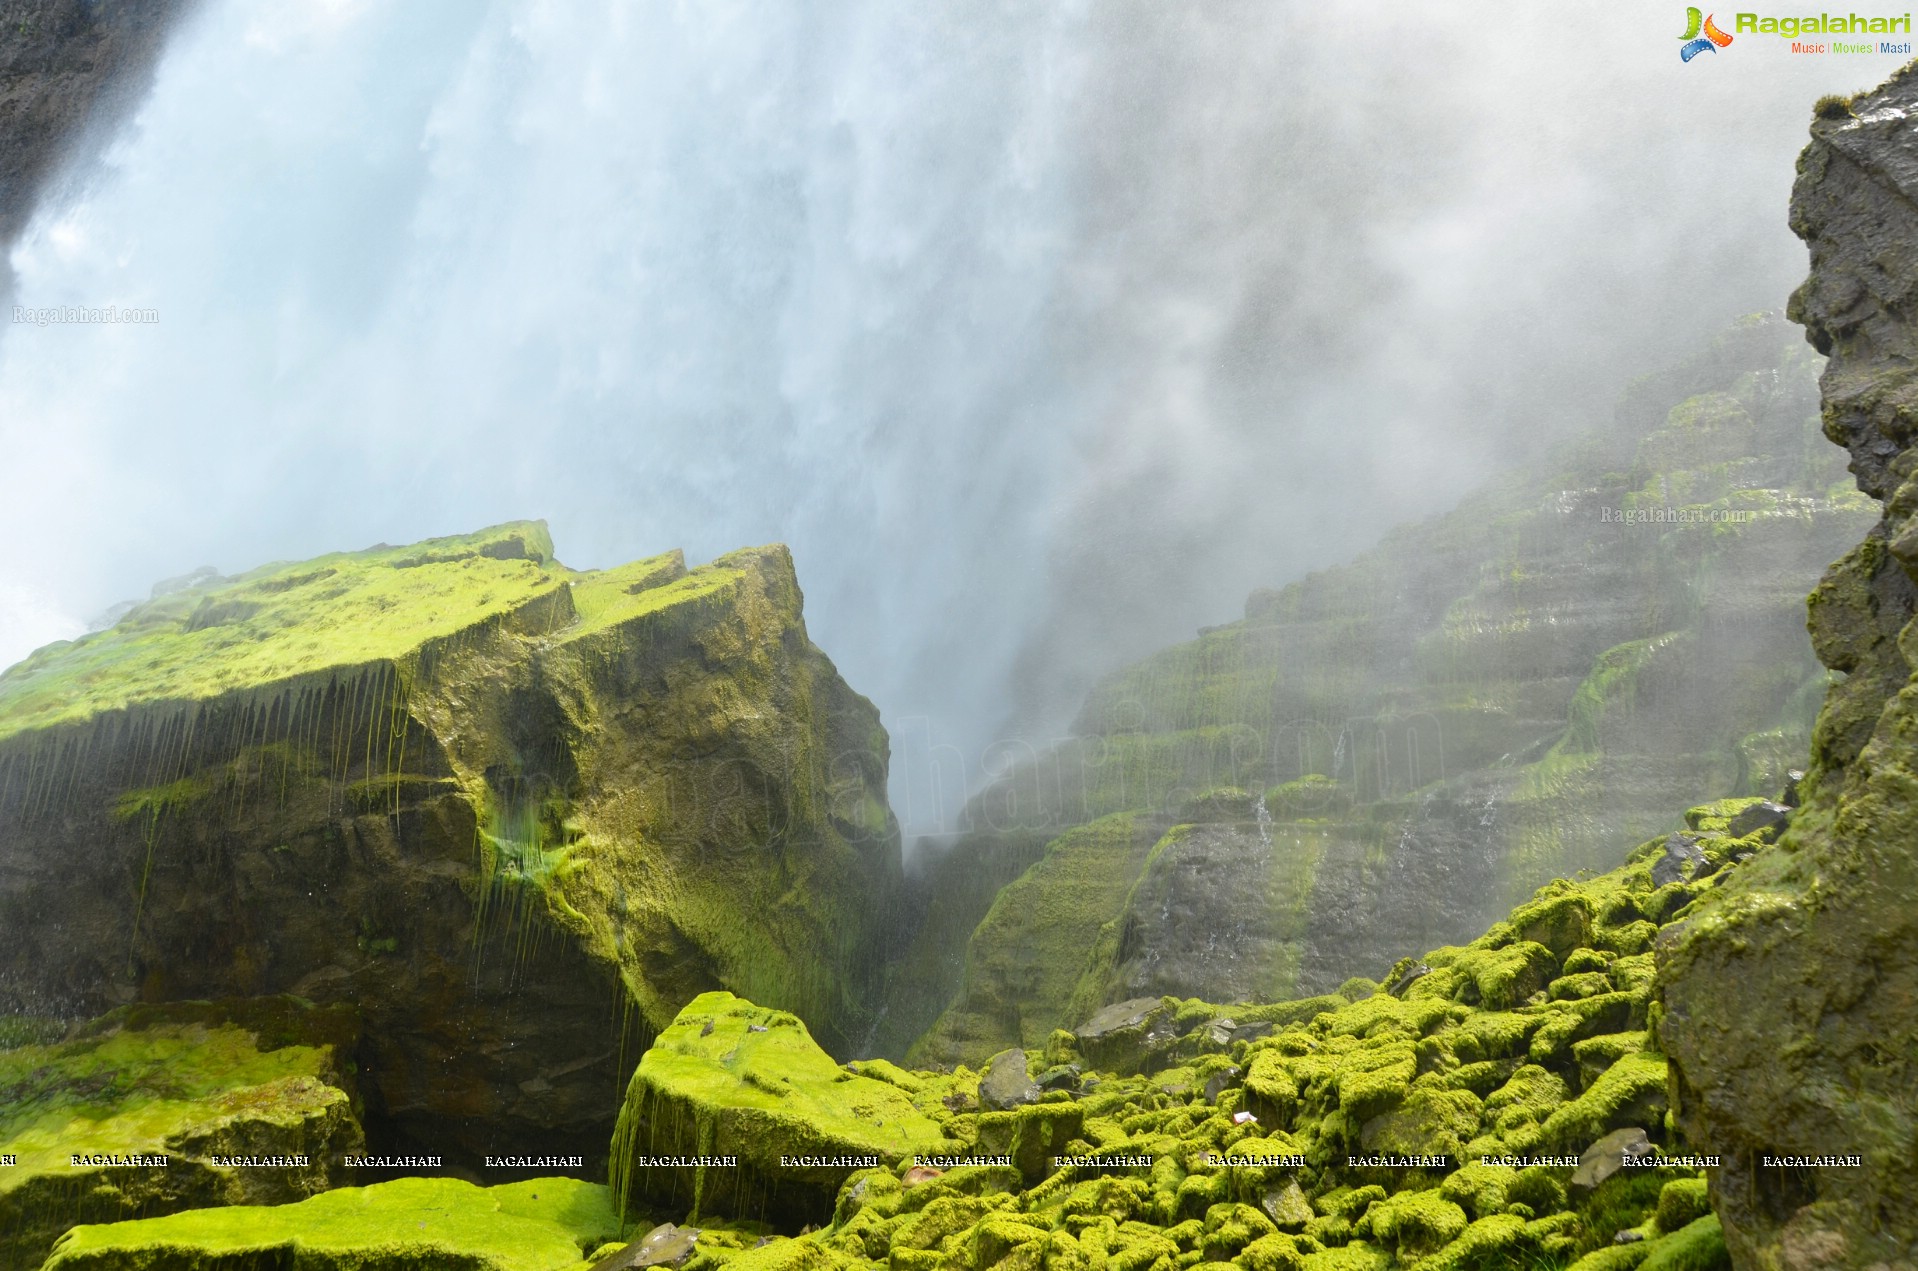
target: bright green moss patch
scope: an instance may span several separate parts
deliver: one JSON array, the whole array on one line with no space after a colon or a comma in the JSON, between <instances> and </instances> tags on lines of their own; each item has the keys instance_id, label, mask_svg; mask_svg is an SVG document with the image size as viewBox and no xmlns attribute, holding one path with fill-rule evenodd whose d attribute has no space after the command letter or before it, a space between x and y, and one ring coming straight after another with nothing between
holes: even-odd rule
<instances>
[{"instance_id":1,"label":"bright green moss patch","mask_svg":"<svg viewBox=\"0 0 1918 1271\"><path fill-rule=\"evenodd\" d=\"M360 1125L341 1066L356 1035L356 1023L345 1010L315 1010L290 998L127 1007L80 1029L72 1041L0 1050L0 1155L14 1162L0 1171L0 1265L38 1265L59 1233L76 1222L102 1222L199 1206L296 1200L338 1182L336 1155L362 1148ZM297 1167L234 1165L219 1157L305 1157ZM132 1168L115 1162L130 1156L167 1158L165 1169Z\"/></svg>"},{"instance_id":2,"label":"bright green moss patch","mask_svg":"<svg viewBox=\"0 0 1918 1271\"><path fill-rule=\"evenodd\" d=\"M561 626L573 616L563 568L551 564L552 546L542 522L515 522L475 534L274 565L150 600L106 630L46 648L0 675L0 738L143 703L201 701L227 692L294 679L309 673L391 662L490 619Z\"/></svg>"},{"instance_id":3,"label":"bright green moss patch","mask_svg":"<svg viewBox=\"0 0 1918 1271\"><path fill-rule=\"evenodd\" d=\"M614 1183L624 1204L635 1195L701 1212L813 1222L832 1210L832 1196L853 1167L829 1162L843 1156L895 1163L918 1151L934 1151L943 1140L941 1126L920 1111L897 1084L855 1074L820 1050L796 1015L760 1008L725 992L710 992L693 999L643 1056L629 1087L614 1141ZM652 1168L646 1158L664 1156L736 1156L738 1167ZM783 1164L781 1158L808 1158L807 1164Z\"/></svg>"},{"instance_id":4,"label":"bright green moss patch","mask_svg":"<svg viewBox=\"0 0 1918 1271\"><path fill-rule=\"evenodd\" d=\"M1640 1265L1641 1271L1729 1271L1732 1265L1718 1217L1708 1214L1657 1242Z\"/></svg>"},{"instance_id":5,"label":"bright green moss patch","mask_svg":"<svg viewBox=\"0 0 1918 1271\"><path fill-rule=\"evenodd\" d=\"M571 1179L549 1178L485 1188L451 1178L418 1178L332 1191L295 1204L271 1207L238 1206L107 1225L79 1227L60 1240L48 1271L184 1271L240 1265L281 1265L349 1271L372 1267L447 1266L472 1271L572 1271L590 1250L620 1234L607 1188Z\"/></svg>"}]
</instances>

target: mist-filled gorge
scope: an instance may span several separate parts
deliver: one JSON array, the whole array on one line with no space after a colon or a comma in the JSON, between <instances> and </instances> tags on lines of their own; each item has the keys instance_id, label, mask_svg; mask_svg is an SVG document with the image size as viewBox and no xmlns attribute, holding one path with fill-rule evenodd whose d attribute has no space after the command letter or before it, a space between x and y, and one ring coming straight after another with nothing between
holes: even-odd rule
<instances>
[{"instance_id":1,"label":"mist-filled gorge","mask_svg":"<svg viewBox=\"0 0 1918 1271\"><path fill-rule=\"evenodd\" d=\"M10 476L0 612L0 1267L435 1266L944 1271L1425 1268L1902 1267L1912 1259L1913 853L1909 370L1913 223L1902 13L1829 28L1639 4L1503 12L1263 5L805 5L0 3L0 442Z\"/></svg>"}]
</instances>

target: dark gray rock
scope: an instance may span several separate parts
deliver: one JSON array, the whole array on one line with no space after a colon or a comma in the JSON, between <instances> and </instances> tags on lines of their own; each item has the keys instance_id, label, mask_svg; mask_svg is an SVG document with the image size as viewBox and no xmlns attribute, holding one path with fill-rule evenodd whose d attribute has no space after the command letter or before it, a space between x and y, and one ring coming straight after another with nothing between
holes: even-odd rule
<instances>
[{"instance_id":1,"label":"dark gray rock","mask_svg":"<svg viewBox=\"0 0 1918 1271\"><path fill-rule=\"evenodd\" d=\"M1239 1085L1242 1071L1236 1067L1230 1067L1216 1074L1207 1081L1204 1091L1206 1101L1216 1103L1222 1093Z\"/></svg>"},{"instance_id":2,"label":"dark gray rock","mask_svg":"<svg viewBox=\"0 0 1918 1271\"><path fill-rule=\"evenodd\" d=\"M1666 840L1664 855L1654 862L1651 873L1654 884L1661 887L1676 882L1685 882L1697 877L1706 869L1708 862L1706 855L1697 845L1697 840L1689 835L1674 832Z\"/></svg>"},{"instance_id":3,"label":"dark gray rock","mask_svg":"<svg viewBox=\"0 0 1918 1271\"><path fill-rule=\"evenodd\" d=\"M1041 1091L1062 1090L1072 1091L1078 1089L1082 1070L1079 1065L1069 1063L1049 1067L1036 1078L1036 1084Z\"/></svg>"},{"instance_id":4,"label":"dark gray rock","mask_svg":"<svg viewBox=\"0 0 1918 1271\"><path fill-rule=\"evenodd\" d=\"M1028 1076L1026 1055L1023 1050L1009 1049L994 1056L988 1062L980 1081L979 1094L981 1108L985 1111L1003 1111L1037 1102L1041 1090Z\"/></svg>"},{"instance_id":5,"label":"dark gray rock","mask_svg":"<svg viewBox=\"0 0 1918 1271\"><path fill-rule=\"evenodd\" d=\"M1762 830L1781 832L1789 821L1793 809L1781 803L1763 802L1748 806L1731 819L1727 830L1734 837L1743 837Z\"/></svg>"}]
</instances>

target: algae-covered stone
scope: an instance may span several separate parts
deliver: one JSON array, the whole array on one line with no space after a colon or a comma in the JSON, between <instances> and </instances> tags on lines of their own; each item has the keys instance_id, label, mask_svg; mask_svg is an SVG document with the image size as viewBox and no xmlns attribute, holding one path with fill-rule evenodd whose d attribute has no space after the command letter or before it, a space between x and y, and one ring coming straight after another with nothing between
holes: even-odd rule
<instances>
[{"instance_id":1,"label":"algae-covered stone","mask_svg":"<svg viewBox=\"0 0 1918 1271\"><path fill-rule=\"evenodd\" d=\"M60 1239L47 1271L209 1271L217 1268L279 1266L326 1271L362 1271L366 1268L444 1266L470 1271L575 1271L588 1251L620 1234L607 1188L566 1178L539 1179L486 1188L453 1178L419 1178L331 1191L294 1204L273 1207L243 1206L193 1211L166 1217L78 1227Z\"/></svg>"},{"instance_id":2,"label":"algae-covered stone","mask_svg":"<svg viewBox=\"0 0 1918 1271\"><path fill-rule=\"evenodd\" d=\"M605 571L573 571L556 562L543 524L517 523L471 535L274 565L160 594L103 631L42 650L0 676L0 1013L91 1014L123 1002L287 992L362 1009L366 1092L407 1134L456 1160L486 1153L603 1155L618 1090L645 1037L701 992L725 987L807 1014L828 1045L848 1051L867 1018L857 1003L882 967L876 940L898 877L897 834L884 799L887 742L876 715L807 638L792 560L780 546L735 553L688 571L677 552Z\"/></svg>"},{"instance_id":3,"label":"algae-covered stone","mask_svg":"<svg viewBox=\"0 0 1918 1271\"><path fill-rule=\"evenodd\" d=\"M246 1002L192 1003L122 1009L83 1028L68 1042L0 1050L0 1158L10 1161L0 1172L0 1266L37 1267L61 1232L78 1222L98 1223L195 1207L294 1201L347 1181L339 1157L364 1147L348 1066L358 1030L350 1011L320 1010L283 998Z\"/></svg>"},{"instance_id":4,"label":"algae-covered stone","mask_svg":"<svg viewBox=\"0 0 1918 1271\"><path fill-rule=\"evenodd\" d=\"M690 1002L642 1058L629 1086L614 1139L613 1180L623 1205L639 1198L700 1215L764 1216L793 1228L826 1220L840 1184L857 1169L898 1162L917 1152L937 1152L944 1139L940 1125L920 1112L898 1086L854 1073L833 1061L815 1042L797 1016L756 1006L726 992L711 992Z\"/></svg>"}]
</instances>

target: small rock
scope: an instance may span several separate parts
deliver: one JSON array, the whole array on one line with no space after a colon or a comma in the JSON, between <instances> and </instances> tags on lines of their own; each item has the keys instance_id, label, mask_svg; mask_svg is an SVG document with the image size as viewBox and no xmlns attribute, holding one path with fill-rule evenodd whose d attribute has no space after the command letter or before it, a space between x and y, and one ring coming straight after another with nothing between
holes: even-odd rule
<instances>
[{"instance_id":1,"label":"small rock","mask_svg":"<svg viewBox=\"0 0 1918 1271\"><path fill-rule=\"evenodd\" d=\"M1576 1195L1589 1193L1621 1169L1626 1158L1651 1154L1652 1148L1648 1135L1642 1128L1630 1127L1611 1132L1592 1144L1581 1154L1579 1163L1570 1180L1570 1190Z\"/></svg>"},{"instance_id":2,"label":"small rock","mask_svg":"<svg viewBox=\"0 0 1918 1271\"><path fill-rule=\"evenodd\" d=\"M1743 837L1758 831L1769 830L1778 833L1788 824L1792 809L1780 803L1762 802L1747 807L1731 819L1727 830L1734 837Z\"/></svg>"},{"instance_id":3,"label":"small rock","mask_svg":"<svg viewBox=\"0 0 1918 1271\"><path fill-rule=\"evenodd\" d=\"M1068 1063L1051 1067L1042 1072L1036 1080L1036 1084L1042 1091L1061 1090L1073 1091L1078 1088L1082 1070L1078 1064Z\"/></svg>"},{"instance_id":4,"label":"small rock","mask_svg":"<svg viewBox=\"0 0 1918 1271\"><path fill-rule=\"evenodd\" d=\"M1314 1213L1296 1180L1290 1180L1284 1188L1267 1192L1261 1200L1261 1208L1277 1227L1286 1230L1300 1230L1313 1219Z\"/></svg>"},{"instance_id":5,"label":"small rock","mask_svg":"<svg viewBox=\"0 0 1918 1271\"><path fill-rule=\"evenodd\" d=\"M1216 1074L1207 1081L1204 1092L1207 1101L1215 1103L1223 1092L1238 1085L1241 1071L1238 1067L1230 1067Z\"/></svg>"},{"instance_id":6,"label":"small rock","mask_svg":"<svg viewBox=\"0 0 1918 1271\"><path fill-rule=\"evenodd\" d=\"M1661 887L1676 882L1689 881L1708 865L1707 858L1692 836L1674 832L1666 841L1664 855L1654 863L1651 872L1654 885Z\"/></svg>"},{"instance_id":7,"label":"small rock","mask_svg":"<svg viewBox=\"0 0 1918 1271\"><path fill-rule=\"evenodd\" d=\"M1391 996L1399 997L1416 981L1426 975L1430 974L1432 969L1429 965L1422 963L1417 963L1395 980L1387 991Z\"/></svg>"},{"instance_id":8,"label":"small rock","mask_svg":"<svg viewBox=\"0 0 1918 1271\"><path fill-rule=\"evenodd\" d=\"M768 1031L768 1027L763 1025L749 1023L747 1026L747 1031L753 1033L764 1033Z\"/></svg>"},{"instance_id":9,"label":"small rock","mask_svg":"<svg viewBox=\"0 0 1918 1271\"><path fill-rule=\"evenodd\" d=\"M1787 784L1778 801L1787 807L1795 809L1800 806L1800 795L1801 787L1806 775L1803 770L1791 770L1787 772Z\"/></svg>"},{"instance_id":10,"label":"small rock","mask_svg":"<svg viewBox=\"0 0 1918 1271\"><path fill-rule=\"evenodd\" d=\"M715 1021L708 1019L701 1030L700 1035L702 1037L710 1036L715 1031Z\"/></svg>"},{"instance_id":11,"label":"small rock","mask_svg":"<svg viewBox=\"0 0 1918 1271\"><path fill-rule=\"evenodd\" d=\"M938 1168L922 1165L914 1165L908 1169L902 1177L902 1186L908 1188L913 1187L941 1176L944 1171Z\"/></svg>"},{"instance_id":12,"label":"small rock","mask_svg":"<svg viewBox=\"0 0 1918 1271\"><path fill-rule=\"evenodd\" d=\"M1646 1238L1643 1233L1632 1229L1625 1229L1617 1232L1613 1239L1613 1245L1625 1245L1642 1241Z\"/></svg>"},{"instance_id":13,"label":"small rock","mask_svg":"<svg viewBox=\"0 0 1918 1271\"><path fill-rule=\"evenodd\" d=\"M677 1227L669 1222L655 1227L642 1238L612 1253L592 1264L590 1271L636 1271L640 1268L661 1266L676 1267L685 1263L694 1253L699 1230L691 1227Z\"/></svg>"},{"instance_id":14,"label":"small rock","mask_svg":"<svg viewBox=\"0 0 1918 1271\"><path fill-rule=\"evenodd\" d=\"M1039 1099L1040 1089L1027 1075L1025 1051L1015 1048L1000 1052L989 1060L979 1086L980 1105L983 1111L1001 1111L1031 1104Z\"/></svg>"}]
</instances>

